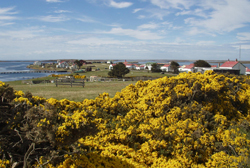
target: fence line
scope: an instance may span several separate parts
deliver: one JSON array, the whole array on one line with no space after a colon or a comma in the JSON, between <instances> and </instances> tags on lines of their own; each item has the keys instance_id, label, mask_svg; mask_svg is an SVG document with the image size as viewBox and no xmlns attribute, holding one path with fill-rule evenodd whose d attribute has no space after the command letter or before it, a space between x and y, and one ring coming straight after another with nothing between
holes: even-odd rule
<instances>
[{"instance_id":1,"label":"fence line","mask_svg":"<svg viewBox=\"0 0 250 168\"><path fill-rule=\"evenodd\" d=\"M57 77L55 81L56 87L58 87L58 85L70 85L71 87L74 86L80 86L84 87L85 85L84 79L76 80L78 79L69 78L71 79L57 79Z\"/></svg>"}]
</instances>

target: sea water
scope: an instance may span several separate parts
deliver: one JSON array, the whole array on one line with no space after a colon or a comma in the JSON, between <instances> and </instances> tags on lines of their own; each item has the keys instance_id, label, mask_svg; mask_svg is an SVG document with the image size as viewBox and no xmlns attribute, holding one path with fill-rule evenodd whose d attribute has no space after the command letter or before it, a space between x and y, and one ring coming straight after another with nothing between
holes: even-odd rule
<instances>
[{"instance_id":1,"label":"sea water","mask_svg":"<svg viewBox=\"0 0 250 168\"><path fill-rule=\"evenodd\" d=\"M8 74L0 74L0 81L4 82L9 81L23 80L36 78L43 77L53 74L62 74L60 73L12 73ZM0 72L6 72L23 71L28 71L33 70L26 67L29 65L34 63L31 61L23 62L25 61L8 61L6 62L0 62Z\"/></svg>"}]
</instances>

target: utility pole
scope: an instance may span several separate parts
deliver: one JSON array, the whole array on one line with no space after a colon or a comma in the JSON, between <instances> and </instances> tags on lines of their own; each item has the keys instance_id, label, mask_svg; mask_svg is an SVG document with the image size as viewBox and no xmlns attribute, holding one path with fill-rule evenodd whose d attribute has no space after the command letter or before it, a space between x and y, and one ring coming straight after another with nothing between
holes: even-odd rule
<instances>
[{"instance_id":1,"label":"utility pole","mask_svg":"<svg viewBox=\"0 0 250 168\"><path fill-rule=\"evenodd\" d=\"M241 58L241 46L240 44L239 51L239 62Z\"/></svg>"}]
</instances>

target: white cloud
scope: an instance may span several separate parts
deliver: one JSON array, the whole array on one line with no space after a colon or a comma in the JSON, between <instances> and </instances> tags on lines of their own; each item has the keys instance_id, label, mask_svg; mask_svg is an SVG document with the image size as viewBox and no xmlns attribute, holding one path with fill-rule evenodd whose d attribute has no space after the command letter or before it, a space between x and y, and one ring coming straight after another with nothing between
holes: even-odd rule
<instances>
[{"instance_id":1,"label":"white cloud","mask_svg":"<svg viewBox=\"0 0 250 168\"><path fill-rule=\"evenodd\" d=\"M193 18L189 18L185 20L186 23L191 25L192 26L199 27L205 29L210 32L217 33L221 33L230 32L236 29L240 28L245 27L247 23L250 23L250 18L248 17L250 14L250 1L246 0L240 0L236 1L234 0L212 1L207 0L202 4L200 5L205 9L203 10L208 10L208 8L211 12L207 14L208 18L204 20L200 19Z\"/></svg>"},{"instance_id":2,"label":"white cloud","mask_svg":"<svg viewBox=\"0 0 250 168\"><path fill-rule=\"evenodd\" d=\"M163 37L149 31L134 30L130 29L114 28L112 28L111 31L107 32L103 32L103 33L112 34L123 36L125 35L126 36L134 37L134 38L142 40L151 40L162 39Z\"/></svg>"},{"instance_id":3,"label":"white cloud","mask_svg":"<svg viewBox=\"0 0 250 168\"><path fill-rule=\"evenodd\" d=\"M97 22L95 23L99 22L87 16L82 16L76 19L77 20L78 20L82 22L85 22L93 23Z\"/></svg>"},{"instance_id":4,"label":"white cloud","mask_svg":"<svg viewBox=\"0 0 250 168\"><path fill-rule=\"evenodd\" d=\"M195 44L199 45L211 45L215 44L215 41L200 41Z\"/></svg>"},{"instance_id":5,"label":"white cloud","mask_svg":"<svg viewBox=\"0 0 250 168\"><path fill-rule=\"evenodd\" d=\"M46 2L53 2L51 3L60 2L64 2L61 0L46 0Z\"/></svg>"},{"instance_id":6,"label":"white cloud","mask_svg":"<svg viewBox=\"0 0 250 168\"><path fill-rule=\"evenodd\" d=\"M86 0L90 3L94 3L96 4L103 3L108 6L110 7L119 8L126 8L131 6L132 5L134 4L131 2L116 2L113 0Z\"/></svg>"},{"instance_id":7,"label":"white cloud","mask_svg":"<svg viewBox=\"0 0 250 168\"><path fill-rule=\"evenodd\" d=\"M240 45L240 48L243 50L250 50L250 45L246 44L244 45ZM239 50L239 45L233 45L233 47L238 50Z\"/></svg>"},{"instance_id":8,"label":"white cloud","mask_svg":"<svg viewBox=\"0 0 250 168\"><path fill-rule=\"evenodd\" d=\"M0 26L5 26L10 25L15 23L12 21L17 19L17 17L11 15L19 13L17 12L12 11L16 8L14 7L9 7L7 8L0 8ZM10 22L11 21L13 22Z\"/></svg>"},{"instance_id":9,"label":"white cloud","mask_svg":"<svg viewBox=\"0 0 250 168\"><path fill-rule=\"evenodd\" d=\"M47 22L61 22L69 20L70 19L62 15L56 16L49 15L47 16L43 16L39 18L41 20Z\"/></svg>"},{"instance_id":10,"label":"white cloud","mask_svg":"<svg viewBox=\"0 0 250 168\"><path fill-rule=\"evenodd\" d=\"M156 18L162 20L163 20L164 17L169 15L171 12L167 10L157 9L158 8L154 8L150 9L146 9L145 11L149 13L150 13L148 17L151 18Z\"/></svg>"},{"instance_id":11,"label":"white cloud","mask_svg":"<svg viewBox=\"0 0 250 168\"><path fill-rule=\"evenodd\" d=\"M194 11L188 10L184 10L175 14L176 16L183 15L193 15L201 17L206 18L208 17L204 10L200 9L195 9Z\"/></svg>"},{"instance_id":12,"label":"white cloud","mask_svg":"<svg viewBox=\"0 0 250 168\"><path fill-rule=\"evenodd\" d=\"M80 59L84 54L84 57L94 59L136 59L184 59L196 59L202 57L202 59L235 59L235 48L230 46L201 45L186 43L180 38L173 43L160 42L154 41L154 42L143 40L126 40L128 41L112 38L104 37L100 37L100 32L98 35L92 34L87 36L85 35L71 35L47 36L42 34L47 32L38 28L21 30L14 36L15 33L11 32L2 32L2 35L11 33L14 38L5 36L1 36L0 41L0 59L4 60L31 59L52 59L50 58L59 59L66 59L71 58ZM122 29L120 30L111 30L110 32L116 35L126 34L138 33L139 31ZM30 33L30 38L16 38L23 33L26 34ZM242 60L248 59L248 56L242 52ZM247 48L247 44L242 47Z\"/></svg>"},{"instance_id":13,"label":"white cloud","mask_svg":"<svg viewBox=\"0 0 250 168\"><path fill-rule=\"evenodd\" d=\"M246 41L250 41L250 33L248 32L244 32L240 33L237 33L237 37L239 40Z\"/></svg>"},{"instance_id":14,"label":"white cloud","mask_svg":"<svg viewBox=\"0 0 250 168\"><path fill-rule=\"evenodd\" d=\"M116 40L109 38L102 38L91 37L87 38L83 38L79 40L71 40L67 42L68 44L81 45L93 46L93 45L97 46L104 45L117 45L124 44L124 42L117 40Z\"/></svg>"},{"instance_id":15,"label":"white cloud","mask_svg":"<svg viewBox=\"0 0 250 168\"><path fill-rule=\"evenodd\" d=\"M0 20L12 20L16 19L16 17L10 16L1 16L0 14Z\"/></svg>"},{"instance_id":16,"label":"white cloud","mask_svg":"<svg viewBox=\"0 0 250 168\"><path fill-rule=\"evenodd\" d=\"M148 23L150 24L145 24L138 26L138 28L139 30L144 29L155 29L159 27L159 25L154 23Z\"/></svg>"},{"instance_id":17,"label":"white cloud","mask_svg":"<svg viewBox=\"0 0 250 168\"><path fill-rule=\"evenodd\" d=\"M58 10L54 11L54 13L71 13L71 11L65 10Z\"/></svg>"},{"instance_id":18,"label":"white cloud","mask_svg":"<svg viewBox=\"0 0 250 168\"><path fill-rule=\"evenodd\" d=\"M147 17L144 15L140 15L139 14L138 19L143 19Z\"/></svg>"},{"instance_id":19,"label":"white cloud","mask_svg":"<svg viewBox=\"0 0 250 168\"><path fill-rule=\"evenodd\" d=\"M14 22L10 22L6 23L0 21L0 26L6 26L16 24Z\"/></svg>"},{"instance_id":20,"label":"white cloud","mask_svg":"<svg viewBox=\"0 0 250 168\"><path fill-rule=\"evenodd\" d=\"M10 12L16 8L14 7L9 7L7 8L0 8L0 15L1 15L5 14L3 15L8 14L16 14L19 12Z\"/></svg>"},{"instance_id":21,"label":"white cloud","mask_svg":"<svg viewBox=\"0 0 250 168\"><path fill-rule=\"evenodd\" d=\"M162 22L161 25L163 25L165 28L167 26L168 29L172 29L175 30L183 28L180 26L174 26L173 23L165 21L166 22Z\"/></svg>"},{"instance_id":22,"label":"white cloud","mask_svg":"<svg viewBox=\"0 0 250 168\"><path fill-rule=\"evenodd\" d=\"M151 3L163 9L175 8L178 9L184 9L182 8L188 9L196 3L195 1L197 0L151 0Z\"/></svg>"},{"instance_id":23,"label":"white cloud","mask_svg":"<svg viewBox=\"0 0 250 168\"><path fill-rule=\"evenodd\" d=\"M142 10L142 8L136 8L138 9L134 9L132 13L137 13L137 12Z\"/></svg>"},{"instance_id":24,"label":"white cloud","mask_svg":"<svg viewBox=\"0 0 250 168\"><path fill-rule=\"evenodd\" d=\"M250 49L250 45L241 45L241 49L249 50Z\"/></svg>"},{"instance_id":25,"label":"white cloud","mask_svg":"<svg viewBox=\"0 0 250 168\"><path fill-rule=\"evenodd\" d=\"M210 32L204 29L200 29L196 27L191 27L190 29L186 31L186 34L193 36L193 35L204 34L212 36L214 36L215 38L216 34Z\"/></svg>"},{"instance_id":26,"label":"white cloud","mask_svg":"<svg viewBox=\"0 0 250 168\"><path fill-rule=\"evenodd\" d=\"M151 9L147 11L152 13L151 17L156 17L162 20L166 16L170 13L174 12L173 9L181 10L175 14L176 16L185 15L192 15L196 17L188 18L184 20L187 25L196 28L198 34L204 33L207 34L220 34L230 32L237 29L247 26L250 22L250 7L250 1L248 0L205 0L200 1L196 0L150 0L152 4L156 5L164 11L169 13L166 13L155 11ZM189 30L189 34L195 35L194 28L191 33Z\"/></svg>"},{"instance_id":27,"label":"white cloud","mask_svg":"<svg viewBox=\"0 0 250 168\"><path fill-rule=\"evenodd\" d=\"M0 33L0 37L6 38L7 36L7 38L16 39L24 39L33 38L39 36L40 33L44 31L43 30L38 28L34 28L36 27L32 28L28 28L20 30L13 30L1 31Z\"/></svg>"},{"instance_id":28,"label":"white cloud","mask_svg":"<svg viewBox=\"0 0 250 168\"><path fill-rule=\"evenodd\" d=\"M131 6L132 5L134 4L130 2L115 2L114 0L110 0L109 2L109 6L117 8L126 8Z\"/></svg>"}]
</instances>

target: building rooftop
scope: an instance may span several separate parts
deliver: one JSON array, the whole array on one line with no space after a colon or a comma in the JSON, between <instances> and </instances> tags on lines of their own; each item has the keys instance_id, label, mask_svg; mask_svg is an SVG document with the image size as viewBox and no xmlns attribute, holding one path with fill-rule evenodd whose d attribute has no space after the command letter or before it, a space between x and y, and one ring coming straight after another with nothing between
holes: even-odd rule
<instances>
[{"instance_id":1,"label":"building rooftop","mask_svg":"<svg viewBox=\"0 0 250 168\"><path fill-rule=\"evenodd\" d=\"M239 63L237 60L233 61L228 61L230 60L227 61L220 66L221 67L233 67L238 63Z\"/></svg>"}]
</instances>

